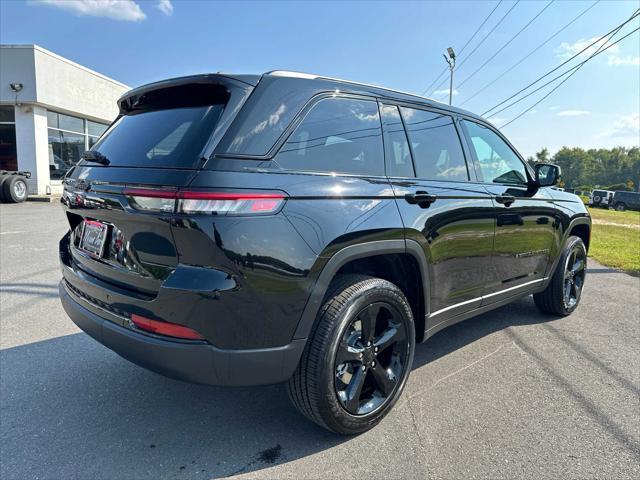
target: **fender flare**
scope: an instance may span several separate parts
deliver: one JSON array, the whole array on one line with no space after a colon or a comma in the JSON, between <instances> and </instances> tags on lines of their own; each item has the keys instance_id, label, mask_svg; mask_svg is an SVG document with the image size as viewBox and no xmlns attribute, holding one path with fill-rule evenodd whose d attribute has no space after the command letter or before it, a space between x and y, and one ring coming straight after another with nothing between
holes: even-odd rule
<instances>
[{"instance_id":1,"label":"fender flare","mask_svg":"<svg viewBox=\"0 0 640 480\"><path fill-rule=\"evenodd\" d=\"M396 240L384 240L362 243L348 246L335 253L328 261L320 273L304 309L294 335L293 339L307 339L310 334L327 291L331 282L340 268L351 261L367 257L398 253L403 254L407 253L413 256L417 262L422 279L425 310L425 316L429 311L429 283L427 263L424 251L416 241L409 239L405 240L400 239Z\"/></svg>"},{"instance_id":2,"label":"fender flare","mask_svg":"<svg viewBox=\"0 0 640 480\"><path fill-rule=\"evenodd\" d=\"M560 249L556 257L551 265L548 269L546 273L547 280L545 281L541 290L544 290L552 278L556 268L561 256L563 250L570 233L575 226L582 225L588 225L590 233L592 224L591 220L589 216L581 216L571 219L567 227L563 233L562 238L560 244Z\"/></svg>"}]
</instances>

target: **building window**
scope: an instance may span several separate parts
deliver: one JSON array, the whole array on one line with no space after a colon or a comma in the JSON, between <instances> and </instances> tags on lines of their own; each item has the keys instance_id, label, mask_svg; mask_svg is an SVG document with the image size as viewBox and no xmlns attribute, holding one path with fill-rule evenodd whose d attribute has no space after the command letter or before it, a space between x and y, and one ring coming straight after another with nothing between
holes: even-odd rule
<instances>
[{"instance_id":1,"label":"building window","mask_svg":"<svg viewBox=\"0 0 640 480\"><path fill-rule=\"evenodd\" d=\"M51 111L47 111L48 131L49 159L50 179L55 180L61 179L68 170L79 161L83 152L93 146L108 127L107 125L85 119Z\"/></svg>"},{"instance_id":2,"label":"building window","mask_svg":"<svg viewBox=\"0 0 640 480\"><path fill-rule=\"evenodd\" d=\"M14 106L0 106L0 170L17 170L17 153L16 142L15 119Z\"/></svg>"}]
</instances>

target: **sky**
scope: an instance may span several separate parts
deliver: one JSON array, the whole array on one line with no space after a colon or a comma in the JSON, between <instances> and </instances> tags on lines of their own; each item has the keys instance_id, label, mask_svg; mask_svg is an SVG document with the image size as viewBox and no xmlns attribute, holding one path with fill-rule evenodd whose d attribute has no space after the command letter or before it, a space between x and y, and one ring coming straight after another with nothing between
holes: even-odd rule
<instances>
[{"instance_id":1,"label":"sky","mask_svg":"<svg viewBox=\"0 0 640 480\"><path fill-rule=\"evenodd\" d=\"M450 45L458 52L453 103L481 115L630 17L640 6L640 0L614 1L602 0L508 73L503 73L593 4L594 0L578 1L513 1L311 2L148 0L0 0L0 44L36 44L133 87L165 78L205 72L260 73L276 69L301 71L369 83L422 95L447 65L442 55ZM563 146L590 148L639 145L640 141L640 32L635 33L588 62L547 98L517 120L501 129L523 155L528 156L546 146L553 153ZM561 79L502 112L485 115L499 128L546 95ZM427 91L431 98L448 102L448 75ZM533 87L538 87L595 51L596 45ZM615 40L640 26L640 16L621 29ZM469 101L468 99L493 80L497 80ZM476 31L476 36L462 49Z\"/></svg>"}]
</instances>

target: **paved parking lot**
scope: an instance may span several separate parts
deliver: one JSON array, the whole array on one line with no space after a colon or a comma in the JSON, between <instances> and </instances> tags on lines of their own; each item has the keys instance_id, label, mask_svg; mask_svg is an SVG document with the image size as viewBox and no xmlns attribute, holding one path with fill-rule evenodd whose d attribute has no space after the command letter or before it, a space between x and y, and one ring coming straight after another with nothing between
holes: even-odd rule
<instances>
[{"instance_id":1,"label":"paved parking lot","mask_svg":"<svg viewBox=\"0 0 640 480\"><path fill-rule=\"evenodd\" d=\"M3 480L34 478L70 479L205 478L238 475L254 478L388 478L639 478L640 469L640 279L608 269L591 261L582 304L570 318L549 320L538 313L530 298L442 331L417 348L414 368L403 398L379 428L355 438L339 438L307 422L291 408L283 386L229 389L192 385L165 378L132 365L79 331L66 317L57 299L57 242L66 229L65 217L57 204L0 205L0 476Z\"/></svg>"}]
</instances>

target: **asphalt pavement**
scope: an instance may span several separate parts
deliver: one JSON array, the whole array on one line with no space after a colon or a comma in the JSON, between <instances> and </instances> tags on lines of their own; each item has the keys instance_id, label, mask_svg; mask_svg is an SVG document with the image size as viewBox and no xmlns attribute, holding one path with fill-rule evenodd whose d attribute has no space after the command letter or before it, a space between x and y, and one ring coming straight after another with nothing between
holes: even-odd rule
<instances>
[{"instance_id":1,"label":"asphalt pavement","mask_svg":"<svg viewBox=\"0 0 640 480\"><path fill-rule=\"evenodd\" d=\"M68 228L62 209L55 204L0 205L0 477L4 479L110 479L211 478L237 475L252 478L640 478L640 279L606 268L591 259L582 303L572 316L560 319L541 316L530 297L446 329L417 347L414 367L404 395L390 415L374 430L353 438L338 437L308 422L291 407L283 385L253 388L221 388L193 385L165 378L127 362L77 329L65 314L58 300L58 240Z\"/></svg>"}]
</instances>

